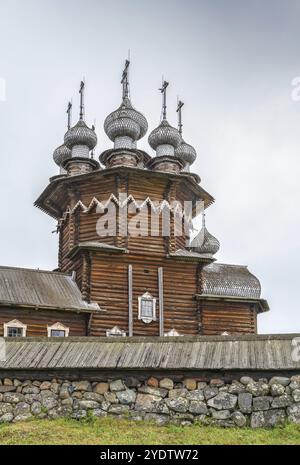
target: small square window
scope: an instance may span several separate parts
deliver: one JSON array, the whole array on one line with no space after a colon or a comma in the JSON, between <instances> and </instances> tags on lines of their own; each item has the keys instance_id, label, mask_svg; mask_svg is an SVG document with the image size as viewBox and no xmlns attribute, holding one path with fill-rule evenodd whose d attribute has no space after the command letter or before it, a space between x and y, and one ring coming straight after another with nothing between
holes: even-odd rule
<instances>
[{"instance_id":1,"label":"small square window","mask_svg":"<svg viewBox=\"0 0 300 465\"><path fill-rule=\"evenodd\" d=\"M7 337L23 337L23 328L17 327L7 327Z\"/></svg>"},{"instance_id":2,"label":"small square window","mask_svg":"<svg viewBox=\"0 0 300 465\"><path fill-rule=\"evenodd\" d=\"M63 330L57 330L53 329L55 330L51 330L51 337L65 337L65 331Z\"/></svg>"}]
</instances>

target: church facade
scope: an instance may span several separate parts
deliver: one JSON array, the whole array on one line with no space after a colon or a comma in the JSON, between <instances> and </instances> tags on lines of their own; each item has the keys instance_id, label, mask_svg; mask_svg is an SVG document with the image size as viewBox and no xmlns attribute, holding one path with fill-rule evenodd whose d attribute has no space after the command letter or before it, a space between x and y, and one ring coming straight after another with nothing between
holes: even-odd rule
<instances>
[{"instance_id":1,"label":"church facade","mask_svg":"<svg viewBox=\"0 0 300 465\"><path fill-rule=\"evenodd\" d=\"M122 104L105 119L104 129L114 146L103 152L96 162L94 155L97 139L94 128L89 128L85 122L84 107L84 82L80 87L80 108L79 121L73 127L71 123L71 104L68 108L68 127L63 144L54 151L54 159L61 173L53 178L34 204L57 221L59 238L58 267L56 271L45 271L0 267L0 334L10 337L33 336L55 337L82 336L162 336L244 334L257 333L257 315L269 309L266 300L262 299L260 281L244 266L217 263L215 256L220 246L218 240L209 233L206 227L204 212L215 200L201 185L199 176L191 172L190 167L197 157L195 149L184 141L182 133L182 101L178 105L178 129L168 124L166 98L168 83L164 82L161 89L163 103L161 123L149 135L148 142L156 154L152 156L137 147L137 143L148 131L147 119L133 107L129 97L128 62L126 62L122 78ZM199 212L203 214L202 230L191 240L192 222Z\"/></svg>"}]
</instances>

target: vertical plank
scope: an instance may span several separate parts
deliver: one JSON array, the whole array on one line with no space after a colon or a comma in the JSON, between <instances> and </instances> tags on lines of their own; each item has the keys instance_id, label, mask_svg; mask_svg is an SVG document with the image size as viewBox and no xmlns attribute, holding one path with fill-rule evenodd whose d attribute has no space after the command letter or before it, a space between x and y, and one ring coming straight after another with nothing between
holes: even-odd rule
<instances>
[{"instance_id":1,"label":"vertical plank","mask_svg":"<svg viewBox=\"0 0 300 465\"><path fill-rule=\"evenodd\" d=\"M133 290L132 285L132 265L129 264L128 267L128 320L129 336L132 337L133 335L133 301L132 294Z\"/></svg>"},{"instance_id":2,"label":"vertical plank","mask_svg":"<svg viewBox=\"0 0 300 465\"><path fill-rule=\"evenodd\" d=\"M158 270L158 275L159 295L159 333L160 337L164 337L164 303L163 294L164 290L163 285L163 267L159 267Z\"/></svg>"}]
</instances>

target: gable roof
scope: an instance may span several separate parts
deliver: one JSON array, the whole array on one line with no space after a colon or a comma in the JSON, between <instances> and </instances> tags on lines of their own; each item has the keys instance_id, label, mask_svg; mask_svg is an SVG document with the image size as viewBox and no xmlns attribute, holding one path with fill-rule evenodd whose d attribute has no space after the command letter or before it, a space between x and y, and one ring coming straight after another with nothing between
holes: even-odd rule
<instances>
[{"instance_id":1,"label":"gable roof","mask_svg":"<svg viewBox=\"0 0 300 465\"><path fill-rule=\"evenodd\" d=\"M90 304L83 300L81 293L74 279L68 274L57 272L8 267L2 266L0 269L0 306L27 307L73 311L88 312L90 313L101 310L97 304Z\"/></svg>"}]
</instances>

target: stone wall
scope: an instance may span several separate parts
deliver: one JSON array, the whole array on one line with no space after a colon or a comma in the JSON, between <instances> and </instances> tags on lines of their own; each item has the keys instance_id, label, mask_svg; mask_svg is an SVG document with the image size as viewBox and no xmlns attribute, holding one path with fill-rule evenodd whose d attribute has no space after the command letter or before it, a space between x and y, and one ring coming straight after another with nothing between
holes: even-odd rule
<instances>
[{"instance_id":1,"label":"stone wall","mask_svg":"<svg viewBox=\"0 0 300 465\"><path fill-rule=\"evenodd\" d=\"M161 425L170 422L178 424L189 424L196 422L206 425L211 424L227 427L231 426L271 427L288 421L300 424L300 375L289 378L276 376L270 379L262 379L255 381L247 375L226 385L222 379L211 379L208 383L191 378L173 381L170 377L159 379L151 377L145 382L133 377L125 377L121 379L107 380L107 382L71 381L56 379L41 381L23 381L7 378L0 380L0 422L16 422L34 417L45 418L70 417L76 419L83 419L90 415L98 417L109 415L127 417L136 420L152 420Z\"/></svg>"}]
</instances>

